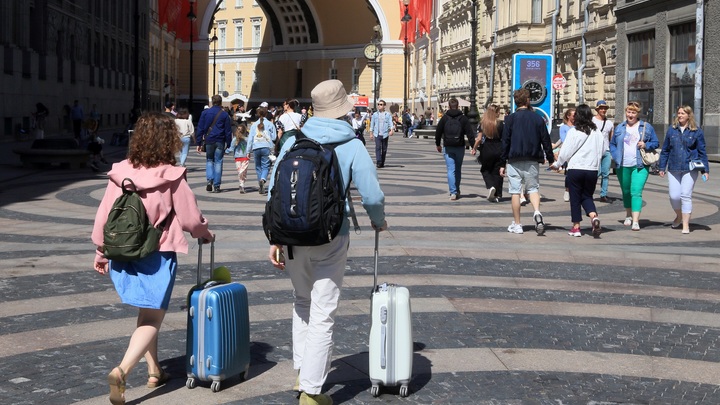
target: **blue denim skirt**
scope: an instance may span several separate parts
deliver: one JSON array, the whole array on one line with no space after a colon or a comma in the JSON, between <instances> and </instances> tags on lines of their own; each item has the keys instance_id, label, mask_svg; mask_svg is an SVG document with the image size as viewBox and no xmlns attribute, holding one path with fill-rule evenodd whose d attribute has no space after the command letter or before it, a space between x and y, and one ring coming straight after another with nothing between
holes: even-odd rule
<instances>
[{"instance_id":1,"label":"blue denim skirt","mask_svg":"<svg viewBox=\"0 0 720 405\"><path fill-rule=\"evenodd\" d=\"M141 308L162 309L167 310L174 285L177 267L177 256L175 252L161 252L157 251L140 260L128 262L109 260L109 272L115 288L123 303Z\"/></svg>"}]
</instances>

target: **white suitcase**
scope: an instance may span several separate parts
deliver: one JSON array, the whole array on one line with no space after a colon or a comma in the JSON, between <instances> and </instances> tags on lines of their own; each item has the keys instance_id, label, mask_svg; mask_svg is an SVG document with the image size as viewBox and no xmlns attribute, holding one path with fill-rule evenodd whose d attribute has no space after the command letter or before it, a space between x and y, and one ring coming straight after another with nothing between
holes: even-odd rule
<instances>
[{"instance_id":1,"label":"white suitcase","mask_svg":"<svg viewBox=\"0 0 720 405\"><path fill-rule=\"evenodd\" d=\"M409 385L412 373L413 353L412 322L411 317L410 296L407 288L387 283L377 286L378 250L378 232L375 234L375 269L374 286L371 298L371 326L369 344L369 376L372 384L371 393L376 398L380 393L380 386L400 386L399 395L406 398L409 393Z\"/></svg>"}]
</instances>

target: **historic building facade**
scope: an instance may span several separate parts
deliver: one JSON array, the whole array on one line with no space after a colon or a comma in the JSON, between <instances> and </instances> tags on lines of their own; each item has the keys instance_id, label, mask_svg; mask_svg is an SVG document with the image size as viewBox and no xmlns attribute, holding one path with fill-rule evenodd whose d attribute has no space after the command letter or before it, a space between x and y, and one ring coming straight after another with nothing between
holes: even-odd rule
<instances>
[{"instance_id":1,"label":"historic building facade","mask_svg":"<svg viewBox=\"0 0 720 405\"><path fill-rule=\"evenodd\" d=\"M716 89L720 88L720 55L712 50L720 49L720 27L708 23L717 21L720 16L720 8L715 1L698 2L693 0L659 1L637 0L618 0L617 9L618 62L616 91L618 104L623 105L628 101L640 101L643 106L643 117L652 123L660 134L664 134L668 126L672 124L677 108L682 105L689 105L694 108L696 117L704 125L708 153L718 153L718 127L720 123L720 97Z\"/></svg>"},{"instance_id":2,"label":"historic building facade","mask_svg":"<svg viewBox=\"0 0 720 405\"><path fill-rule=\"evenodd\" d=\"M0 2L0 43L4 49L0 55L3 72L0 81L4 97L0 100L3 122L1 135L4 140L14 139L21 129L31 131L36 103L43 103L51 111L45 122L45 135L50 136L71 133L69 111L76 99L83 108L87 118L93 109L100 117L102 128L122 128L126 125L132 108L159 110L165 100L176 98L177 67L180 53L175 33L167 31L167 25L161 26L158 17L158 1L120 0L111 2L96 0L35 0L26 2L10 1Z\"/></svg>"}]
</instances>

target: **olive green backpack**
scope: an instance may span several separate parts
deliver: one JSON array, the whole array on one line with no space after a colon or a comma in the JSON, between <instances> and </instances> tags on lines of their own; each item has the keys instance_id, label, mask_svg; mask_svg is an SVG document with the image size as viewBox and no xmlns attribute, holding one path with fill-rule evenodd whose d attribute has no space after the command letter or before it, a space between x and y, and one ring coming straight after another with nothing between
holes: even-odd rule
<instances>
[{"instance_id":1,"label":"olive green backpack","mask_svg":"<svg viewBox=\"0 0 720 405\"><path fill-rule=\"evenodd\" d=\"M130 178L125 178L121 184L123 194L116 199L109 213L103 232L104 239L103 252L107 259L122 261L133 261L141 259L158 250L160 237L163 231L165 221L158 227L154 227L149 221L142 200L138 194L136 186Z\"/></svg>"}]
</instances>

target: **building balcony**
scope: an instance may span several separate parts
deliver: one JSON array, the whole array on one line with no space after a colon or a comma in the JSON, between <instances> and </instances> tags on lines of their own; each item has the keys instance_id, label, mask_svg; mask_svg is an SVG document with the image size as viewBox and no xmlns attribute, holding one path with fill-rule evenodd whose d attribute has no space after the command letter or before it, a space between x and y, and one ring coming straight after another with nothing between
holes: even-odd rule
<instances>
[{"instance_id":1,"label":"building balcony","mask_svg":"<svg viewBox=\"0 0 720 405\"><path fill-rule=\"evenodd\" d=\"M546 40L546 28L544 25L516 24L509 27L498 30L497 35L497 46L496 50L503 50L514 49L521 52L526 45L542 45Z\"/></svg>"}]
</instances>

